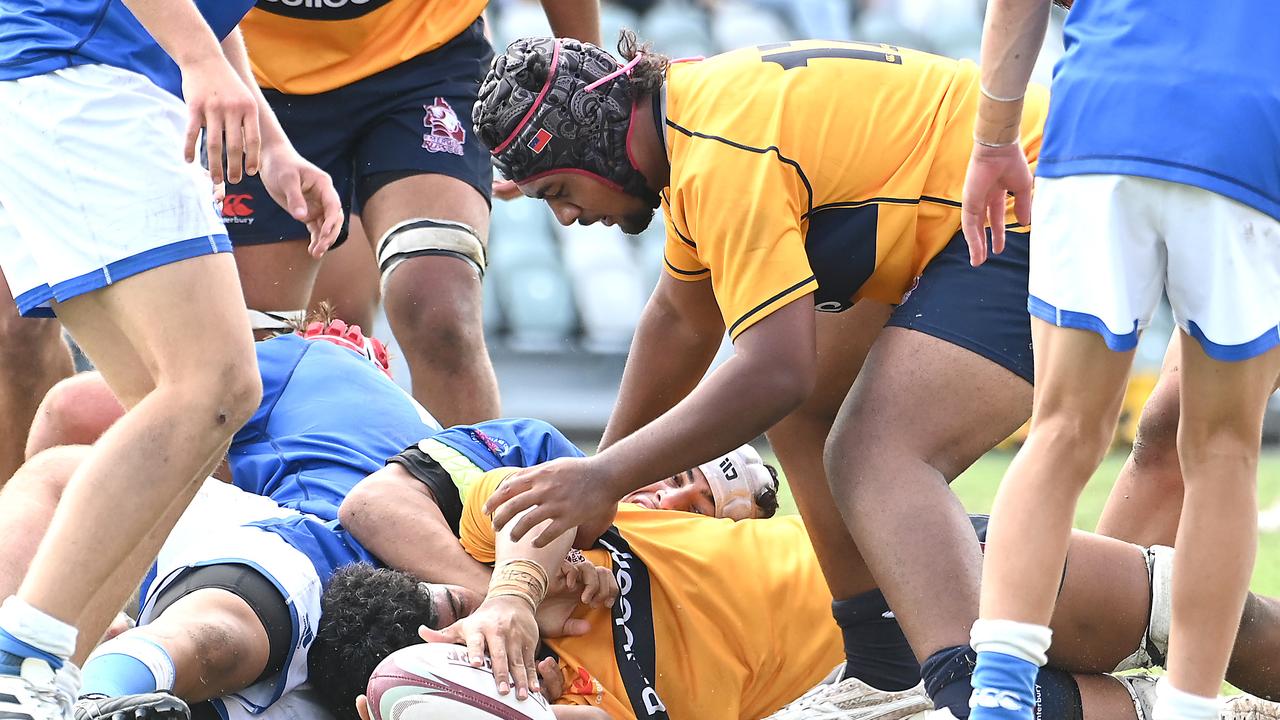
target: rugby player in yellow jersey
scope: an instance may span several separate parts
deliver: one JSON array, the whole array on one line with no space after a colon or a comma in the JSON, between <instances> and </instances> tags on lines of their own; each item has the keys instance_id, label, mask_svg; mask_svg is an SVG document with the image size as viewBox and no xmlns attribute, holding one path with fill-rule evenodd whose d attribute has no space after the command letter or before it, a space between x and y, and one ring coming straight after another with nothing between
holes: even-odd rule
<instances>
[{"instance_id":1,"label":"rugby player in yellow jersey","mask_svg":"<svg viewBox=\"0 0 1280 720\"><path fill-rule=\"evenodd\" d=\"M613 571L622 595L612 607L578 608L574 598L558 597L538 606L536 630L526 601L490 591L482 603L460 602L441 608L442 589L401 572L356 565L338 571L327 588L317 638L310 655L312 678L336 717L346 715L375 665L390 652L416 642L419 625L443 629L428 640L467 643L475 654L490 649L499 682L532 683L535 657L545 679L545 653L535 649L539 630L557 662L565 690L561 702L604 710L612 718L760 719L805 690L840 656L840 634L824 620L830 598L800 521L795 517L734 522L678 512L661 512L624 502L619 507L615 525L586 556ZM1120 682L1100 675L1112 669L1148 666L1164 649L1170 600L1167 581L1173 553L1166 547L1149 551L1109 538L1076 531L1054 626L1062 642L1054 647L1051 664L1077 674L1066 696L1043 691L1045 720L1131 720L1148 707L1154 680L1149 676L1128 676ZM479 508L512 469L501 469L483 475L462 493L459 528L467 562L495 563L494 578L514 561L531 560L546 568L556 568L571 544L568 532L541 550L531 540L511 542L509 530L497 532ZM1280 659L1280 602L1255 596L1249 601L1233 660L1231 681L1261 697L1280 698L1280 679L1270 670ZM869 694L854 717L897 720L930 706L920 687L906 692ZM1260 712L1256 719L1280 717L1274 704L1247 697L1223 717L1242 718L1249 707ZM367 511L392 519L399 511L397 499L383 495L381 507L367 506ZM409 534L401 541L421 553L442 553L442 547ZM795 717L832 718L820 705L808 704ZM969 535L985 533L985 518L974 517ZM405 487L400 499L413 502L415 490ZM559 637L568 626L574 637Z\"/></svg>"},{"instance_id":2,"label":"rugby player in yellow jersey","mask_svg":"<svg viewBox=\"0 0 1280 720\"><path fill-rule=\"evenodd\" d=\"M469 116L478 85L493 55L480 18L487 0L326 0L322 2L259 0L242 25L255 77L299 153L330 173L348 211L355 209L373 250L362 241L348 243L325 265L338 274L338 287L369 287L366 300L353 306L345 296L338 312L351 323L371 327L379 272L386 313L412 373L414 396L447 426L498 417L499 394L481 328L481 280L484 271L492 172L486 148L475 137ZM287 317L307 307L320 264L306 255L305 226L274 208L261 184L252 178L227 186L222 216L235 248L246 299L259 329L287 328ZM544 5L553 30L558 33L591 41L599 35L597 0L547 0Z\"/></svg>"},{"instance_id":3,"label":"rugby player in yellow jersey","mask_svg":"<svg viewBox=\"0 0 1280 720\"><path fill-rule=\"evenodd\" d=\"M924 669L931 696L961 717L968 713L969 628L976 617L981 556L962 507L946 484L1028 418L1032 371L1026 296L1027 234L1016 231L999 265L971 269L960 229L960 199L979 89L976 66L888 45L807 41L748 48L696 62L674 63L639 50L629 34L623 44L624 68L608 52L572 41L535 38L517 41L493 65L473 114L479 136L494 149L496 165L529 195L546 199L562 224L604 222L638 232L661 202L667 224L666 269L639 323L616 407L597 456L550 463L518 474L488 502L499 527L530 506L538 506L514 527L517 538L548 517L556 519L543 539L578 525L588 543L609 524L615 501L629 489L698 463L767 431L787 474L834 597L850 601L866 568L876 577ZM1047 93L1033 89L1021 133L1026 158L1036 160ZM734 357L702 380L725 330L734 341ZM848 638L857 637L856 623L840 621Z\"/></svg>"}]
</instances>

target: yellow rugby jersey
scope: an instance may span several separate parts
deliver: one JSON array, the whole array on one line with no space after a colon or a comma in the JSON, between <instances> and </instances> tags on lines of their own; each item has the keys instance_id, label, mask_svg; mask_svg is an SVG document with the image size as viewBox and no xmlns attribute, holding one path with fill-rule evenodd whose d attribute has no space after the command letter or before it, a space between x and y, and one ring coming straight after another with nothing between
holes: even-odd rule
<instances>
[{"instance_id":1,"label":"yellow rugby jersey","mask_svg":"<svg viewBox=\"0 0 1280 720\"><path fill-rule=\"evenodd\" d=\"M316 94L348 85L442 46L472 24L484 10L488 0L260 0L241 23L254 74L260 86L291 94Z\"/></svg>"},{"instance_id":2,"label":"yellow rugby jersey","mask_svg":"<svg viewBox=\"0 0 1280 720\"><path fill-rule=\"evenodd\" d=\"M817 310L841 311L861 297L898 304L926 265L960 229L960 204L979 92L977 65L882 44L802 41L747 48L697 62L673 64L666 77L665 138L672 176L661 198L667 225L665 270L678 280L710 279L729 334L734 337L778 308L813 291ZM1037 159L1048 95L1043 87L1028 89L1021 143L1030 161Z\"/></svg>"},{"instance_id":3,"label":"yellow rugby jersey","mask_svg":"<svg viewBox=\"0 0 1280 720\"><path fill-rule=\"evenodd\" d=\"M656 662L653 684L670 717L709 720L752 720L768 715L818 683L843 656L841 636L830 615L831 597L799 517L737 522L621 504L614 525L647 569ZM592 627L586 636L545 641L559 655L567 692L561 703L595 705L618 719L637 717L626 689L614 639L611 609L584 611ZM483 503L513 468L491 471L468 489L461 526L462 544L480 562L493 562L495 542L490 518L480 512ZM639 608L636 584L619 579L624 593L617 603ZM615 568L614 557L602 549L584 553L596 564Z\"/></svg>"}]
</instances>

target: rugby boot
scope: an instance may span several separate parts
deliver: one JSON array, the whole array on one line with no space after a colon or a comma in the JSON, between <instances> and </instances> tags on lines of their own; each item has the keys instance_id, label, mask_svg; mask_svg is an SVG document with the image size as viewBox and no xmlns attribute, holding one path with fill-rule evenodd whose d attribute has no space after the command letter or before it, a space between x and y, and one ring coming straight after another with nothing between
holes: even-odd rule
<instances>
[{"instance_id":1,"label":"rugby boot","mask_svg":"<svg viewBox=\"0 0 1280 720\"><path fill-rule=\"evenodd\" d=\"M843 663L822 681L799 698L767 718L765 720L899 720L932 709L932 704L921 684L904 691L884 691L874 688L855 678L839 679L844 670Z\"/></svg>"},{"instance_id":2,"label":"rugby boot","mask_svg":"<svg viewBox=\"0 0 1280 720\"><path fill-rule=\"evenodd\" d=\"M188 705L181 699L167 692L156 692L117 696L113 697L100 694L82 695L74 706L74 720L190 720L191 714Z\"/></svg>"},{"instance_id":3,"label":"rugby boot","mask_svg":"<svg viewBox=\"0 0 1280 720\"><path fill-rule=\"evenodd\" d=\"M72 720L73 696L64 685L57 682L55 671L46 661L35 658L25 658L21 663L19 675L0 675L0 718L7 720Z\"/></svg>"},{"instance_id":4,"label":"rugby boot","mask_svg":"<svg viewBox=\"0 0 1280 720\"><path fill-rule=\"evenodd\" d=\"M1280 703L1268 701L1246 694L1242 694L1226 698L1219 715L1220 720L1280 720Z\"/></svg>"}]
</instances>

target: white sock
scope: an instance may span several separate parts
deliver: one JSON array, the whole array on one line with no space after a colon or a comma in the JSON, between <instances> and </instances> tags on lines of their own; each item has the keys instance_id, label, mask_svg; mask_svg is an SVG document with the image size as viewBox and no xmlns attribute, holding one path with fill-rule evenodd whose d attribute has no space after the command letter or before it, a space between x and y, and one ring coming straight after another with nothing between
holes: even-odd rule
<instances>
[{"instance_id":1,"label":"white sock","mask_svg":"<svg viewBox=\"0 0 1280 720\"><path fill-rule=\"evenodd\" d=\"M971 628L971 647L978 652L995 652L1021 659L1042 668L1047 662L1047 651L1051 643L1052 631L1045 626L1008 620L990 619L978 619Z\"/></svg>"},{"instance_id":2,"label":"white sock","mask_svg":"<svg viewBox=\"0 0 1280 720\"><path fill-rule=\"evenodd\" d=\"M1220 700L1216 697L1204 697L1179 690L1171 685L1166 677L1162 677L1157 683L1157 695L1153 713L1153 720L1218 720L1220 708Z\"/></svg>"},{"instance_id":3,"label":"white sock","mask_svg":"<svg viewBox=\"0 0 1280 720\"><path fill-rule=\"evenodd\" d=\"M73 626L57 619L38 609L15 596L9 596L0 607L0 627L18 640L63 659L68 659L75 650L78 630Z\"/></svg>"}]
</instances>

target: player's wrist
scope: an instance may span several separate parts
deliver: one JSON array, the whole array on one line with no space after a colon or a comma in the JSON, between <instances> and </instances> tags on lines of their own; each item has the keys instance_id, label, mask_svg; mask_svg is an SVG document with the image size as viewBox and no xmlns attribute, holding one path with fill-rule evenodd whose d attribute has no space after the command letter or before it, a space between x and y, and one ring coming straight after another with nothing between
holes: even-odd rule
<instances>
[{"instance_id":1,"label":"player's wrist","mask_svg":"<svg viewBox=\"0 0 1280 720\"><path fill-rule=\"evenodd\" d=\"M486 601L490 599L500 602L521 602L531 613L535 612L547 593L549 585L549 574L539 563L526 559L512 559L501 562L495 568L489 586Z\"/></svg>"},{"instance_id":2,"label":"player's wrist","mask_svg":"<svg viewBox=\"0 0 1280 720\"><path fill-rule=\"evenodd\" d=\"M1024 100L1023 96L1013 97L996 97L987 92L984 87L978 106L974 129L974 141L979 145L990 147L1002 147L1016 145L1019 141Z\"/></svg>"}]
</instances>

